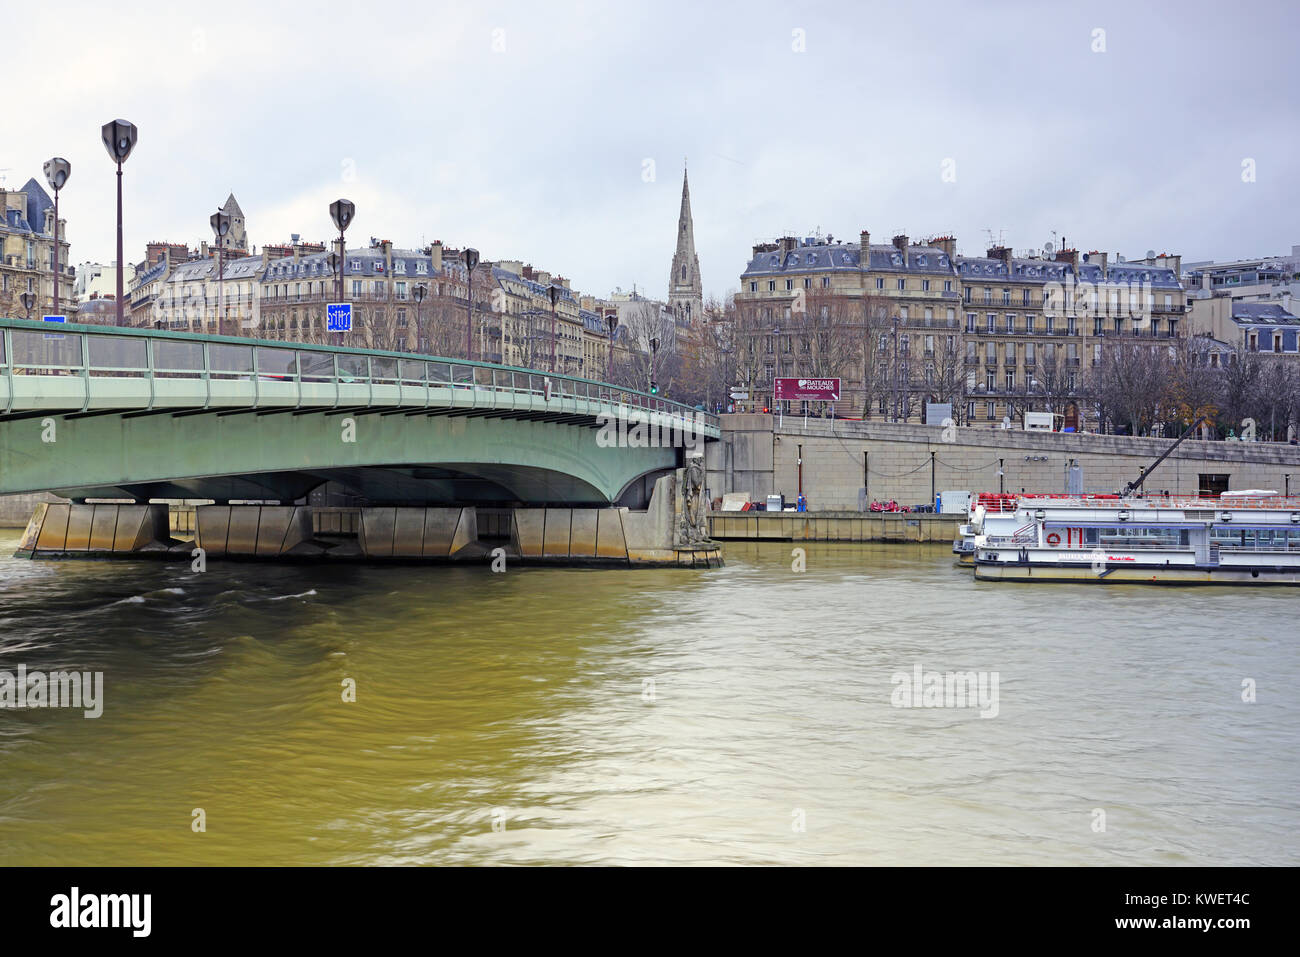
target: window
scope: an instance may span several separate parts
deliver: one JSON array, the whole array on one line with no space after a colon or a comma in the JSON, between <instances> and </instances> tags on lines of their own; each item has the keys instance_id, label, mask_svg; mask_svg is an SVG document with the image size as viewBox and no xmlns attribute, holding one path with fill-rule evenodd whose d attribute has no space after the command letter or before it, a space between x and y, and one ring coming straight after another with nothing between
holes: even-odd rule
<instances>
[{"instance_id":1,"label":"window","mask_svg":"<svg viewBox=\"0 0 1300 957\"><path fill-rule=\"evenodd\" d=\"M1032 315L1027 315L1025 321L1025 332L1028 334L1033 334L1035 330L1035 317Z\"/></svg>"},{"instance_id":2,"label":"window","mask_svg":"<svg viewBox=\"0 0 1300 957\"><path fill-rule=\"evenodd\" d=\"M397 274L406 274L406 262L403 260L399 260L394 263L394 272Z\"/></svg>"},{"instance_id":3,"label":"window","mask_svg":"<svg viewBox=\"0 0 1300 957\"><path fill-rule=\"evenodd\" d=\"M775 280L768 280L768 291L775 291Z\"/></svg>"},{"instance_id":4,"label":"window","mask_svg":"<svg viewBox=\"0 0 1300 957\"><path fill-rule=\"evenodd\" d=\"M1054 331L1054 316L1049 315L1044 318L1044 332L1048 335L1052 335Z\"/></svg>"},{"instance_id":5,"label":"window","mask_svg":"<svg viewBox=\"0 0 1300 957\"><path fill-rule=\"evenodd\" d=\"M1031 342L1025 343L1025 362L1026 366L1031 366L1035 364L1035 345Z\"/></svg>"},{"instance_id":6,"label":"window","mask_svg":"<svg viewBox=\"0 0 1300 957\"><path fill-rule=\"evenodd\" d=\"M905 279L901 278L897 280L897 289L901 291L901 290L905 290Z\"/></svg>"},{"instance_id":7,"label":"window","mask_svg":"<svg viewBox=\"0 0 1300 957\"><path fill-rule=\"evenodd\" d=\"M1015 320L1014 314L1007 314L1005 317L1005 332L1009 334L1014 332Z\"/></svg>"},{"instance_id":8,"label":"window","mask_svg":"<svg viewBox=\"0 0 1300 957\"><path fill-rule=\"evenodd\" d=\"M362 280L352 280L352 294L353 298L362 296Z\"/></svg>"},{"instance_id":9,"label":"window","mask_svg":"<svg viewBox=\"0 0 1300 957\"><path fill-rule=\"evenodd\" d=\"M995 403L989 400L986 404L986 418L992 421L995 417Z\"/></svg>"},{"instance_id":10,"label":"window","mask_svg":"<svg viewBox=\"0 0 1300 957\"><path fill-rule=\"evenodd\" d=\"M1016 344L1013 342L1009 342L1005 344L1005 349L1006 365L1009 367L1014 367L1016 363Z\"/></svg>"},{"instance_id":11,"label":"window","mask_svg":"<svg viewBox=\"0 0 1300 957\"><path fill-rule=\"evenodd\" d=\"M985 386L987 390L991 392L995 389L995 371L989 368L986 372Z\"/></svg>"},{"instance_id":12,"label":"window","mask_svg":"<svg viewBox=\"0 0 1300 957\"><path fill-rule=\"evenodd\" d=\"M1009 305L1011 301L1011 294L1009 289L1002 289L1002 304Z\"/></svg>"},{"instance_id":13,"label":"window","mask_svg":"<svg viewBox=\"0 0 1300 957\"><path fill-rule=\"evenodd\" d=\"M985 304L991 304L992 300L992 289L987 287L982 290Z\"/></svg>"},{"instance_id":14,"label":"window","mask_svg":"<svg viewBox=\"0 0 1300 957\"><path fill-rule=\"evenodd\" d=\"M1005 387L1008 392L1015 391L1015 369L1007 369L1005 373Z\"/></svg>"},{"instance_id":15,"label":"window","mask_svg":"<svg viewBox=\"0 0 1300 957\"><path fill-rule=\"evenodd\" d=\"M922 291L930 291L930 280L926 279L922 281Z\"/></svg>"},{"instance_id":16,"label":"window","mask_svg":"<svg viewBox=\"0 0 1300 957\"><path fill-rule=\"evenodd\" d=\"M985 353L986 363L991 365L996 364L996 343L990 342L986 342L985 347Z\"/></svg>"},{"instance_id":17,"label":"window","mask_svg":"<svg viewBox=\"0 0 1300 957\"><path fill-rule=\"evenodd\" d=\"M995 332L996 314L994 313L988 313L986 317L986 326L987 332L991 334Z\"/></svg>"},{"instance_id":18,"label":"window","mask_svg":"<svg viewBox=\"0 0 1300 957\"><path fill-rule=\"evenodd\" d=\"M396 282L396 298L403 300L407 298L407 283L403 281Z\"/></svg>"},{"instance_id":19,"label":"window","mask_svg":"<svg viewBox=\"0 0 1300 957\"><path fill-rule=\"evenodd\" d=\"M757 281L750 281L750 292L757 292Z\"/></svg>"},{"instance_id":20,"label":"window","mask_svg":"<svg viewBox=\"0 0 1300 957\"><path fill-rule=\"evenodd\" d=\"M785 279L785 290L793 290L793 279Z\"/></svg>"},{"instance_id":21,"label":"window","mask_svg":"<svg viewBox=\"0 0 1300 957\"><path fill-rule=\"evenodd\" d=\"M977 315L976 313L966 313L966 332L971 333L975 333L976 329Z\"/></svg>"},{"instance_id":22,"label":"window","mask_svg":"<svg viewBox=\"0 0 1300 957\"><path fill-rule=\"evenodd\" d=\"M884 287L884 278L876 278L875 283L875 288L881 291Z\"/></svg>"},{"instance_id":23,"label":"window","mask_svg":"<svg viewBox=\"0 0 1300 957\"><path fill-rule=\"evenodd\" d=\"M972 300L972 287L965 287L963 294L963 301L969 304Z\"/></svg>"},{"instance_id":24,"label":"window","mask_svg":"<svg viewBox=\"0 0 1300 957\"><path fill-rule=\"evenodd\" d=\"M924 347L925 355L931 358L934 354L934 335L927 335L925 338Z\"/></svg>"},{"instance_id":25,"label":"window","mask_svg":"<svg viewBox=\"0 0 1300 957\"><path fill-rule=\"evenodd\" d=\"M812 282L811 278L805 278L803 281L803 287L807 289L807 288L811 288Z\"/></svg>"},{"instance_id":26,"label":"window","mask_svg":"<svg viewBox=\"0 0 1300 957\"><path fill-rule=\"evenodd\" d=\"M943 284L943 291L946 293L950 293L952 290L952 280L945 280Z\"/></svg>"},{"instance_id":27,"label":"window","mask_svg":"<svg viewBox=\"0 0 1300 957\"><path fill-rule=\"evenodd\" d=\"M1094 318L1093 323L1093 334L1098 336L1102 334L1102 327L1103 319L1099 316Z\"/></svg>"},{"instance_id":28,"label":"window","mask_svg":"<svg viewBox=\"0 0 1300 957\"><path fill-rule=\"evenodd\" d=\"M931 324L933 320L933 309L929 308L924 308L924 320L927 325Z\"/></svg>"},{"instance_id":29,"label":"window","mask_svg":"<svg viewBox=\"0 0 1300 957\"><path fill-rule=\"evenodd\" d=\"M1022 292L1022 303L1027 306L1030 304L1030 290L1025 288Z\"/></svg>"},{"instance_id":30,"label":"window","mask_svg":"<svg viewBox=\"0 0 1300 957\"><path fill-rule=\"evenodd\" d=\"M822 288L829 288L831 284L831 280L829 276L824 276L821 280L821 284Z\"/></svg>"}]
</instances>

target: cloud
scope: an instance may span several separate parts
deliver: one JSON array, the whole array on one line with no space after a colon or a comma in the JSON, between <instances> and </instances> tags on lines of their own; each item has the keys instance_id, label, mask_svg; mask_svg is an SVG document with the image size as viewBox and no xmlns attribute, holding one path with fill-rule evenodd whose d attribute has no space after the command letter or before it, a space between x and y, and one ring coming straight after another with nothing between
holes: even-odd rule
<instances>
[{"instance_id":1,"label":"cloud","mask_svg":"<svg viewBox=\"0 0 1300 957\"><path fill-rule=\"evenodd\" d=\"M955 233L964 252L981 252L989 228L1017 248L1041 246L1054 229L1082 246L1138 255L1152 246L1200 259L1281 251L1296 239L1283 212L1300 206L1296 87L1288 73L1298 12L1283 3L1263 4L1249 18L1205 2L1170 11L1109 2L1078 8L937 3L921 8L781 4L663 3L313 5L309 8L240 3L202 9L76 3L9 11L14 35L43 38L7 50L8 73L22 94L10 100L3 166L10 186L22 184L52 154L70 158L74 173L63 197L74 261L113 259L115 176L99 141L99 126L117 115L138 123L141 142L124 170L126 254L137 261L149 239L206 240L208 216L231 191L240 199L254 243L329 237L328 201L345 194L359 205L353 240L376 236L409 247L434 239L476 245L487 256L526 259L598 294L633 286L663 296L674 246L682 157L689 156L698 251L708 294L735 287L755 239L821 228L838 236ZM1256 159L1258 181L1241 183L1240 162ZM1096 28L1106 29L1106 53L1091 51ZM945 158L955 163L955 182L939 176ZM655 160L656 180L642 179L646 158ZM804 53L791 42L803 30Z\"/></svg>"}]
</instances>

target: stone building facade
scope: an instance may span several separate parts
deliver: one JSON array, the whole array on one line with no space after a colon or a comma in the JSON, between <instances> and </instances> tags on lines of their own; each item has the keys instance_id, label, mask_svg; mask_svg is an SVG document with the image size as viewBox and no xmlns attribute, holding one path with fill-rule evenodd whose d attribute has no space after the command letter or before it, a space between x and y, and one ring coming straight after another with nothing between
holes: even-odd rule
<instances>
[{"instance_id":1,"label":"stone building facade","mask_svg":"<svg viewBox=\"0 0 1300 957\"><path fill-rule=\"evenodd\" d=\"M856 244L819 237L789 237L755 246L736 298L735 344L740 382L750 393L750 408L775 408L771 381L778 376L840 377L844 382L836 414L897 422L922 422L928 403L950 404L956 422L998 427L1030 410L1059 412L1063 425L1081 430L1096 421L1082 391L1086 370L1101 362L1103 348L1132 343L1168 349L1184 336L1185 297L1174 265L1111 263L1107 254L1064 249L1051 256L1018 256L1005 246L992 246L983 257L958 256L955 238L946 235L918 243L898 234L887 244L874 244L865 229ZM789 415L830 411L786 404Z\"/></svg>"}]
</instances>

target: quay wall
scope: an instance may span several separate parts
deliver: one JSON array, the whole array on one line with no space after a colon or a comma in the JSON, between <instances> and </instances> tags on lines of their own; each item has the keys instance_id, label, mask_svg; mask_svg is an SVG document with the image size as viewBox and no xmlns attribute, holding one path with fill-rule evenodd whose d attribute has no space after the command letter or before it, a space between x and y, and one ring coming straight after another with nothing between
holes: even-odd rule
<instances>
[{"instance_id":1,"label":"quay wall","mask_svg":"<svg viewBox=\"0 0 1300 957\"><path fill-rule=\"evenodd\" d=\"M712 500L728 492L744 492L753 501L764 501L769 494L780 493L793 505L799 486L799 461L802 457L802 484L809 511L862 511L873 499L907 505L931 504L932 462L934 490L1064 492L1069 464L1080 466L1083 492L1115 492L1142 474L1175 440L1169 439L970 428L949 430L947 443L941 427L822 419L786 417L783 423L769 414L722 415L723 440L706 445L706 488ZM1142 489L1192 496L1201 492L1202 476L1225 476L1229 490L1263 489L1300 495L1300 445L1188 440L1154 470Z\"/></svg>"}]
</instances>

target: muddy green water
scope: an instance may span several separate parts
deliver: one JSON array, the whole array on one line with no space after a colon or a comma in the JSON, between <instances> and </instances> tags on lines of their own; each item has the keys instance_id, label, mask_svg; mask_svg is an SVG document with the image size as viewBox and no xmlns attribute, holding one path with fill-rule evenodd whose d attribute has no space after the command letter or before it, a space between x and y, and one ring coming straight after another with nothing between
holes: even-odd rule
<instances>
[{"instance_id":1,"label":"muddy green water","mask_svg":"<svg viewBox=\"0 0 1300 957\"><path fill-rule=\"evenodd\" d=\"M724 569L697 571L302 566L213 562L199 575L186 564L13 560L18 532L0 531L0 669L103 671L103 717L86 720L78 710L0 710L0 864L411 864L716 862L818 864L1300 864L1299 590L976 584L936 546L808 546L806 572L791 571L791 545L730 543ZM894 675L922 670L998 672L998 709L893 707ZM1242 680L1256 682L1257 702L1242 702ZM356 680L356 702L343 702L343 680ZM191 829L201 807L207 831Z\"/></svg>"}]
</instances>

